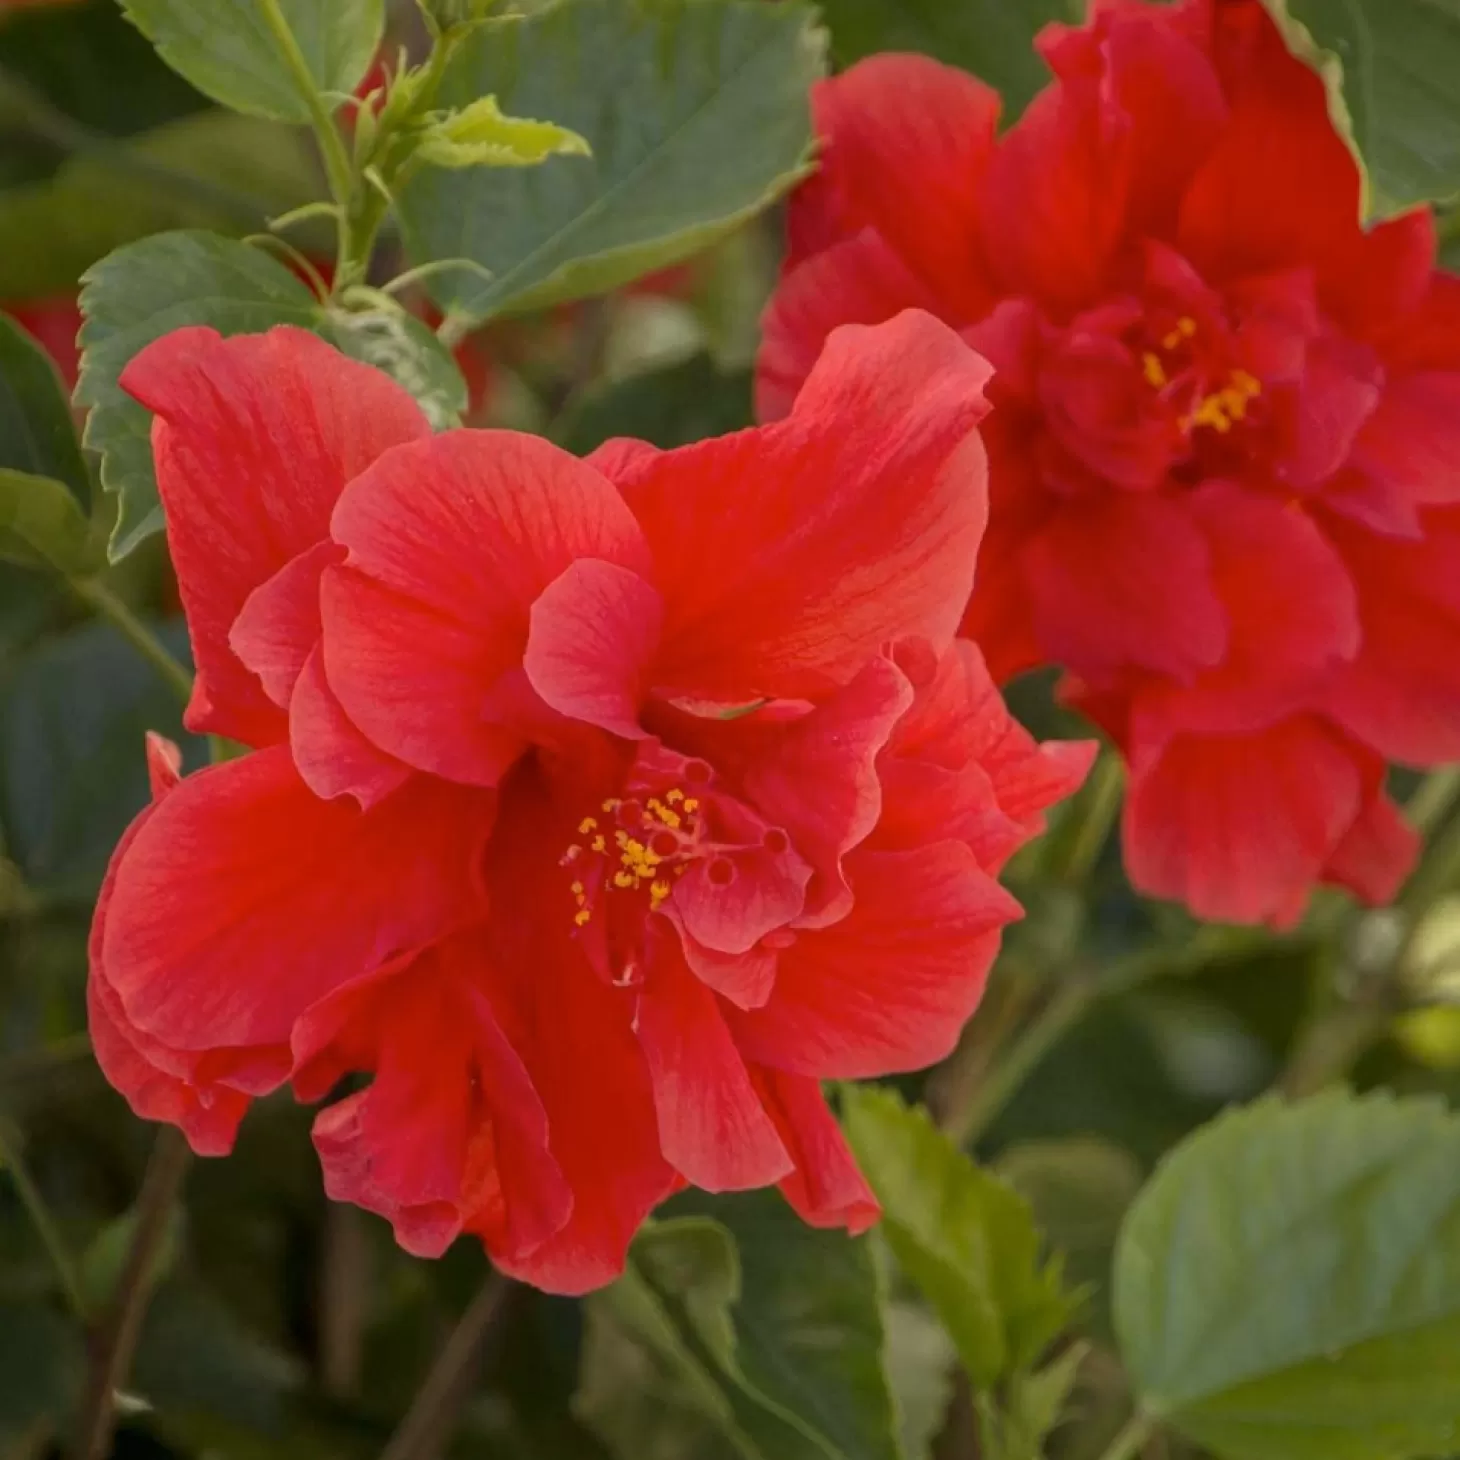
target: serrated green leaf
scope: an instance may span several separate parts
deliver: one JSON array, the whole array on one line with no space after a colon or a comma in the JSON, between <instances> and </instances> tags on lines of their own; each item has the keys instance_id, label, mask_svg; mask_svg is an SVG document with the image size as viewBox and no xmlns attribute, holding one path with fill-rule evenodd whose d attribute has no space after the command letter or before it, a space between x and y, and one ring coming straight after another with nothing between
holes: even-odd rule
<instances>
[{"instance_id":1,"label":"serrated green leaf","mask_svg":"<svg viewBox=\"0 0 1460 1460\"><path fill-rule=\"evenodd\" d=\"M237 111L284 121L307 122L311 113L257 0L122 0L123 9L172 67L205 94ZM350 93L364 76L378 48L384 30L384 0L276 0L315 86L321 92Z\"/></svg>"},{"instance_id":2,"label":"serrated green leaf","mask_svg":"<svg viewBox=\"0 0 1460 1460\"><path fill-rule=\"evenodd\" d=\"M1319 69L1329 85L1336 125L1350 137L1372 181L1370 207L1381 216L1420 202L1451 199L1460 194L1460 115L1455 104L1455 77L1460 67L1460 4L1455 0L1265 0L1296 53Z\"/></svg>"},{"instance_id":3,"label":"serrated green leaf","mask_svg":"<svg viewBox=\"0 0 1460 1460\"><path fill-rule=\"evenodd\" d=\"M823 69L823 42L810 11L797 4L763 5L747 0L681 0L639 7L620 0L564 0L536 15L485 22L458 50L441 90L441 103L459 108L493 94L510 114L550 117L587 140L593 156L536 169L489 169L466 174L426 168L405 188L400 210L411 257L417 263L467 257L491 271L491 279L453 269L434 276L431 287L443 307L479 319L602 292L696 252L762 209L803 175L810 157L809 87Z\"/></svg>"},{"instance_id":4,"label":"serrated green leaf","mask_svg":"<svg viewBox=\"0 0 1460 1460\"><path fill-rule=\"evenodd\" d=\"M1391 1460L1452 1452L1460 1435L1460 1119L1434 1101L1332 1091L1293 1106L1270 1100L1232 1112L1190 1136L1164 1161L1126 1218L1115 1261L1115 1317L1122 1353L1145 1409L1229 1460Z\"/></svg>"},{"instance_id":5,"label":"serrated green leaf","mask_svg":"<svg viewBox=\"0 0 1460 1460\"><path fill-rule=\"evenodd\" d=\"M271 216L282 215L319 196L317 167L306 135L292 127L210 108L127 140L116 156L105 152L77 155L49 179L0 192L0 298L29 298L71 293L83 271L114 249L153 233L177 229L206 229L235 234L262 231ZM304 247L324 246L328 231L296 235Z\"/></svg>"},{"instance_id":6,"label":"serrated green leaf","mask_svg":"<svg viewBox=\"0 0 1460 1460\"><path fill-rule=\"evenodd\" d=\"M1085 6L1078 0L957 0L823 0L822 9L831 32L833 53L842 66L883 51L919 51L976 74L999 91L1003 99L1005 123L1017 116L1033 95L1051 79L1048 71L1032 44L1037 33L1049 21L1075 22L1083 18Z\"/></svg>"},{"instance_id":7,"label":"serrated green leaf","mask_svg":"<svg viewBox=\"0 0 1460 1460\"><path fill-rule=\"evenodd\" d=\"M1089 1346L1076 1344L1067 1349L1038 1372L1012 1374L997 1397L978 1395L981 1447L981 1460L1044 1460L1046 1439L1065 1417L1068 1400Z\"/></svg>"},{"instance_id":8,"label":"serrated green leaf","mask_svg":"<svg viewBox=\"0 0 1460 1460\"><path fill-rule=\"evenodd\" d=\"M104 555L72 493L60 481L0 467L0 558L30 568L48 568L72 576L86 575L104 565Z\"/></svg>"},{"instance_id":9,"label":"serrated green leaf","mask_svg":"<svg viewBox=\"0 0 1460 1460\"><path fill-rule=\"evenodd\" d=\"M556 155L589 156L590 149L586 141L576 133L553 123L503 115L494 96L485 96L459 110L432 122L421 134L414 156L426 164L446 168L466 168L479 166L514 167L535 166Z\"/></svg>"},{"instance_id":10,"label":"serrated green leaf","mask_svg":"<svg viewBox=\"0 0 1460 1460\"><path fill-rule=\"evenodd\" d=\"M90 504L90 480L76 437L76 431L65 389L52 361L32 337L6 316L0 313L0 469L49 478L62 483L82 511Z\"/></svg>"},{"instance_id":11,"label":"serrated green leaf","mask_svg":"<svg viewBox=\"0 0 1460 1460\"><path fill-rule=\"evenodd\" d=\"M1058 1264L1041 1259L1040 1240L1027 1202L998 1177L975 1166L934 1125L924 1109L907 1107L894 1092L870 1086L845 1091L844 1120L847 1136L885 1212L882 1229L901 1267L942 1318L975 1385L986 1389L1014 1370L1030 1366L1070 1319L1072 1305L1062 1286Z\"/></svg>"},{"instance_id":12,"label":"serrated green leaf","mask_svg":"<svg viewBox=\"0 0 1460 1460\"><path fill-rule=\"evenodd\" d=\"M83 354L77 401L91 407L85 433L85 444L100 453L102 485L121 499L110 554L118 560L163 526L151 453L149 414L121 390L118 380L127 363L149 342L186 325L206 325L225 335L261 332L281 323L309 329L352 356L384 369L417 398L434 425L452 425L466 403L466 388L452 358L430 330L398 309L372 309L361 313L325 307L298 277L271 256L250 245L199 232L177 232L146 238L111 255L87 273L81 298Z\"/></svg>"},{"instance_id":13,"label":"serrated green leaf","mask_svg":"<svg viewBox=\"0 0 1460 1460\"><path fill-rule=\"evenodd\" d=\"M882 1367L883 1334L877 1281L867 1244L806 1227L772 1192L712 1200L694 1194L677 1206L694 1214L657 1221L636 1240L629 1275L589 1303L589 1343L576 1410L622 1460L669 1460L686 1455L745 1460L900 1460L890 1393Z\"/></svg>"}]
</instances>

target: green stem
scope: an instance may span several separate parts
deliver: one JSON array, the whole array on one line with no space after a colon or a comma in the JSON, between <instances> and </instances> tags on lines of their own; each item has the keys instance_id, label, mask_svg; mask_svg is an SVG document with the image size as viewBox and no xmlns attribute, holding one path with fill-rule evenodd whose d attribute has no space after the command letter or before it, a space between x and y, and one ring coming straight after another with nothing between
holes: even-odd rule
<instances>
[{"instance_id":1,"label":"green stem","mask_svg":"<svg viewBox=\"0 0 1460 1460\"><path fill-rule=\"evenodd\" d=\"M103 1460L110 1454L116 1421L116 1395L130 1373L151 1290L149 1276L167 1229L168 1218L179 1196L190 1157L189 1147L176 1129L164 1126L157 1135L136 1203L137 1223L117 1289L104 1323L95 1334L73 1460Z\"/></svg>"},{"instance_id":2,"label":"green stem","mask_svg":"<svg viewBox=\"0 0 1460 1460\"><path fill-rule=\"evenodd\" d=\"M48 1256L68 1305L75 1316L84 1324L87 1315L77 1270L48 1208L25 1163L0 1126L0 1165L7 1169L20 1200Z\"/></svg>"},{"instance_id":3,"label":"green stem","mask_svg":"<svg viewBox=\"0 0 1460 1460\"><path fill-rule=\"evenodd\" d=\"M257 0L263 18L309 112L311 124L319 144L332 196L343 208L348 206L354 187L353 168L341 134L311 72L306 58L277 0Z\"/></svg>"},{"instance_id":4,"label":"green stem","mask_svg":"<svg viewBox=\"0 0 1460 1460\"><path fill-rule=\"evenodd\" d=\"M185 704L191 697L193 682L192 676L130 608L108 588L95 579L72 578L67 580L74 593L100 615L108 620L129 643L152 664Z\"/></svg>"},{"instance_id":5,"label":"green stem","mask_svg":"<svg viewBox=\"0 0 1460 1460\"><path fill-rule=\"evenodd\" d=\"M1119 755L1107 748L1097 759L1081 801L1081 816L1065 853L1056 870L1061 879L1071 883L1083 882L1093 870L1119 815L1124 787L1124 770Z\"/></svg>"},{"instance_id":6,"label":"green stem","mask_svg":"<svg viewBox=\"0 0 1460 1460\"><path fill-rule=\"evenodd\" d=\"M0 1086L21 1083L86 1058L91 1054L92 1047L89 1035L81 1032L54 1041L37 1049L25 1051L0 1060Z\"/></svg>"},{"instance_id":7,"label":"green stem","mask_svg":"<svg viewBox=\"0 0 1460 1460\"><path fill-rule=\"evenodd\" d=\"M1433 771L1424 779L1406 804L1407 817L1416 829L1422 833L1429 831L1442 820L1460 795L1460 766L1453 766Z\"/></svg>"},{"instance_id":8,"label":"green stem","mask_svg":"<svg viewBox=\"0 0 1460 1460\"><path fill-rule=\"evenodd\" d=\"M1100 1460L1128 1460L1139 1452L1153 1433L1155 1426L1154 1421L1138 1410L1115 1437L1100 1457Z\"/></svg>"}]
</instances>

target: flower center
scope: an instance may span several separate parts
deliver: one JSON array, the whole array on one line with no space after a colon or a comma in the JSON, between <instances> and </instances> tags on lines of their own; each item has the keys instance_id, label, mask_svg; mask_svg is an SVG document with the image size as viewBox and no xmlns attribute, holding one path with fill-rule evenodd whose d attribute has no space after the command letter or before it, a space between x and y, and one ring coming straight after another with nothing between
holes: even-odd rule
<instances>
[{"instance_id":1,"label":"flower center","mask_svg":"<svg viewBox=\"0 0 1460 1460\"><path fill-rule=\"evenodd\" d=\"M1145 349L1141 356L1143 376L1152 389L1174 401L1187 397L1190 405L1179 418L1179 425L1186 434L1203 427L1224 436L1247 417L1251 403L1264 392L1259 378L1239 366L1214 376L1204 370L1193 347L1199 328L1193 317L1182 315L1152 348ZM1215 389L1210 388L1214 378L1221 380Z\"/></svg>"}]
</instances>

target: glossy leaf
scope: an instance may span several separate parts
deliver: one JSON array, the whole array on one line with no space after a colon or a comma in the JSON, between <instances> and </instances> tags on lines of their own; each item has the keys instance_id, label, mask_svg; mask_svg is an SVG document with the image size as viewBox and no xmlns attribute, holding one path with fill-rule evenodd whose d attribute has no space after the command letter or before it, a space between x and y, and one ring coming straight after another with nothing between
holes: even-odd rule
<instances>
[{"instance_id":1,"label":"glossy leaf","mask_svg":"<svg viewBox=\"0 0 1460 1460\"><path fill-rule=\"evenodd\" d=\"M75 503L85 509L90 499L90 479L77 442L75 426L62 382L46 352L13 321L0 313L0 469L53 478L69 489Z\"/></svg>"},{"instance_id":2,"label":"glossy leaf","mask_svg":"<svg viewBox=\"0 0 1460 1460\"><path fill-rule=\"evenodd\" d=\"M1460 7L1451 0L1266 0L1276 16L1287 28L1295 49L1328 69L1340 102L1336 120L1348 129L1370 175L1372 209L1381 215L1398 211L1414 203L1460 196L1460 114L1455 101L1455 75L1460 66Z\"/></svg>"},{"instance_id":3,"label":"glossy leaf","mask_svg":"<svg viewBox=\"0 0 1460 1460\"><path fill-rule=\"evenodd\" d=\"M458 171L426 168L406 189L400 208L414 263L469 258L492 275L457 268L435 275L430 286L443 306L480 318L598 293L699 251L763 208L805 172L811 141L808 89L822 69L822 39L809 11L796 4L765 5L746 0L666 0L644 7L613 0L563 0L537 15L488 21L459 48L442 87L441 104L461 108L492 94L510 115L549 118L585 138L593 156L551 160L541 168Z\"/></svg>"},{"instance_id":4,"label":"glossy leaf","mask_svg":"<svg viewBox=\"0 0 1460 1460\"><path fill-rule=\"evenodd\" d=\"M1227 1460L1384 1460L1452 1452L1460 1432L1460 1120L1435 1101L1331 1092L1292 1106L1271 1099L1222 1117L1187 1139L1163 1163L1126 1218L1115 1262L1115 1319L1123 1356L1144 1407Z\"/></svg>"},{"instance_id":5,"label":"glossy leaf","mask_svg":"<svg viewBox=\"0 0 1460 1460\"><path fill-rule=\"evenodd\" d=\"M104 556L72 494L60 481L0 467L0 559L34 568L51 568L68 575L85 575L103 565Z\"/></svg>"},{"instance_id":6,"label":"glossy leaf","mask_svg":"<svg viewBox=\"0 0 1460 1460\"><path fill-rule=\"evenodd\" d=\"M956 0L823 0L822 9L831 31L833 54L843 66L880 51L920 51L976 74L998 90L1004 98L1006 121L1011 120L1050 78L1046 67L1033 48L1033 39L1044 24L1051 21L1075 21L1083 16L1084 6L1076 0Z\"/></svg>"},{"instance_id":7,"label":"glossy leaf","mask_svg":"<svg viewBox=\"0 0 1460 1460\"><path fill-rule=\"evenodd\" d=\"M204 93L238 111L279 120L308 122L310 109L279 42L267 24L259 0L210 0L203 6L192 0L121 0L126 13L151 40L164 60ZM363 79L380 43L384 25L384 0L269 0L278 7L317 90L348 94Z\"/></svg>"},{"instance_id":8,"label":"glossy leaf","mask_svg":"<svg viewBox=\"0 0 1460 1460\"><path fill-rule=\"evenodd\" d=\"M884 1209L882 1229L903 1270L939 1314L976 1386L990 1387L1011 1371L1031 1365L1071 1316L1071 1301L1063 1292L1059 1264L1044 1260L1028 1203L1000 1178L977 1167L938 1130L922 1108L909 1108L890 1090L859 1086L845 1092L844 1125L858 1160Z\"/></svg>"}]
</instances>

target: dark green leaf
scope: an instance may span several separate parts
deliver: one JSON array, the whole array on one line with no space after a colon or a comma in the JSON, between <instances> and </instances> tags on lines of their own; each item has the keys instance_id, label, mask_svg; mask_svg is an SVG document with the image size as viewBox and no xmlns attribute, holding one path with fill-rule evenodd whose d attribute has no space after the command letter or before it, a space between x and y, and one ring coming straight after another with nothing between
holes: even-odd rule
<instances>
[{"instance_id":1,"label":"dark green leaf","mask_svg":"<svg viewBox=\"0 0 1460 1460\"><path fill-rule=\"evenodd\" d=\"M1000 92L1005 102L1005 121L1017 116L1033 95L1050 80L1049 72L1033 48L1034 37L1047 22L1082 19L1085 7L1076 0L908 0L823 0L822 8L831 31L834 55L844 65L881 51L920 51L976 74Z\"/></svg>"},{"instance_id":2,"label":"dark green leaf","mask_svg":"<svg viewBox=\"0 0 1460 1460\"><path fill-rule=\"evenodd\" d=\"M845 1092L846 1133L884 1210L883 1231L901 1267L942 1318L973 1381L988 1388L1011 1371L1030 1366L1069 1320L1072 1303L1063 1290L1058 1264L1042 1261L1039 1238L1028 1204L1006 1182L974 1165L935 1127L924 1109L907 1107L893 1091L862 1086Z\"/></svg>"},{"instance_id":3,"label":"dark green leaf","mask_svg":"<svg viewBox=\"0 0 1460 1460\"><path fill-rule=\"evenodd\" d=\"M687 1198L680 1209L716 1213L675 1217L655 1224L636 1241L629 1276L589 1302L590 1333L578 1411L622 1460L656 1460L692 1454L699 1460L898 1460L894 1412L882 1364L884 1339L877 1279L867 1243L808 1228L772 1192L727 1199Z\"/></svg>"},{"instance_id":4,"label":"dark green leaf","mask_svg":"<svg viewBox=\"0 0 1460 1460\"><path fill-rule=\"evenodd\" d=\"M9 853L32 887L62 898L89 899L95 892L120 832L149 799L143 737L149 728L177 736L179 715L174 693L143 660L106 625L91 624L44 643L16 659L0 684L0 822L6 829ZM163 639L179 658L187 653L186 635L180 627L163 631Z\"/></svg>"},{"instance_id":5,"label":"dark green leaf","mask_svg":"<svg viewBox=\"0 0 1460 1460\"><path fill-rule=\"evenodd\" d=\"M54 479L68 488L83 511L90 503L90 481L77 441L75 427L65 390L51 360L34 340L9 318L0 314L0 468Z\"/></svg>"},{"instance_id":6,"label":"dark green leaf","mask_svg":"<svg viewBox=\"0 0 1460 1460\"><path fill-rule=\"evenodd\" d=\"M703 353L679 363L598 387L567 409L553 434L571 452L585 456L613 436L635 437L667 449L741 429L753 423L750 372L724 373Z\"/></svg>"},{"instance_id":7,"label":"dark green leaf","mask_svg":"<svg viewBox=\"0 0 1460 1460\"><path fill-rule=\"evenodd\" d=\"M84 271L111 250L148 235L170 229L205 228L237 234L264 230L267 220L317 198L321 184L306 135L291 127L211 109L118 144L117 150L77 154L51 178L0 193L0 297L30 298L71 292Z\"/></svg>"},{"instance_id":8,"label":"dark green leaf","mask_svg":"<svg viewBox=\"0 0 1460 1460\"><path fill-rule=\"evenodd\" d=\"M82 1295L89 1313L104 1313L112 1299L128 1258L137 1228L137 1212L131 1210L107 1223L82 1253L79 1270ZM175 1206L169 1214L163 1238L153 1255L145 1284L149 1292L167 1276L176 1262L181 1248L183 1229L183 1211Z\"/></svg>"},{"instance_id":9,"label":"dark green leaf","mask_svg":"<svg viewBox=\"0 0 1460 1460\"><path fill-rule=\"evenodd\" d=\"M1115 1315L1122 1353L1145 1409L1230 1460L1387 1460L1453 1451L1460 1429L1460 1120L1436 1102L1332 1092L1290 1107L1272 1099L1225 1116L1192 1135L1165 1160L1126 1218L1115 1262Z\"/></svg>"},{"instance_id":10,"label":"dark green leaf","mask_svg":"<svg viewBox=\"0 0 1460 1460\"><path fill-rule=\"evenodd\" d=\"M126 13L151 40L165 61L203 92L235 110L278 120L306 122L310 114L306 101L264 16L260 0L210 0L203 6L192 0L121 0ZM365 75L379 45L384 28L384 0L276 0L315 86L321 91L349 94Z\"/></svg>"},{"instance_id":11,"label":"dark green leaf","mask_svg":"<svg viewBox=\"0 0 1460 1460\"><path fill-rule=\"evenodd\" d=\"M765 5L743 0L664 0L642 7L615 0L565 0L535 16L490 21L471 36L452 63L441 94L442 105L462 107L490 94L512 115L549 118L586 138L593 156L552 160L540 168L483 170L465 174L427 168L408 186L400 208L414 262L469 258L493 275L457 270L436 275L431 286L444 306L482 318L601 292L702 249L768 204L805 172L811 140L808 89L822 69L822 40L809 11L796 4Z\"/></svg>"},{"instance_id":12,"label":"dark green leaf","mask_svg":"<svg viewBox=\"0 0 1460 1460\"><path fill-rule=\"evenodd\" d=\"M0 1442L14 1440L43 1420L59 1426L79 1394L85 1363L84 1341L79 1328L48 1307L35 1303L0 1302Z\"/></svg>"},{"instance_id":13,"label":"dark green leaf","mask_svg":"<svg viewBox=\"0 0 1460 1460\"><path fill-rule=\"evenodd\" d=\"M49 568L74 577L88 574L103 565L104 555L73 495L59 481L0 467L0 558L32 568Z\"/></svg>"},{"instance_id":14,"label":"dark green leaf","mask_svg":"<svg viewBox=\"0 0 1460 1460\"><path fill-rule=\"evenodd\" d=\"M1297 53L1325 71L1334 97L1336 121L1349 131L1373 183L1371 204L1375 212L1388 215L1414 203L1460 196L1460 114L1455 105L1455 76L1460 67L1460 4L1455 0L1266 0Z\"/></svg>"}]
</instances>

